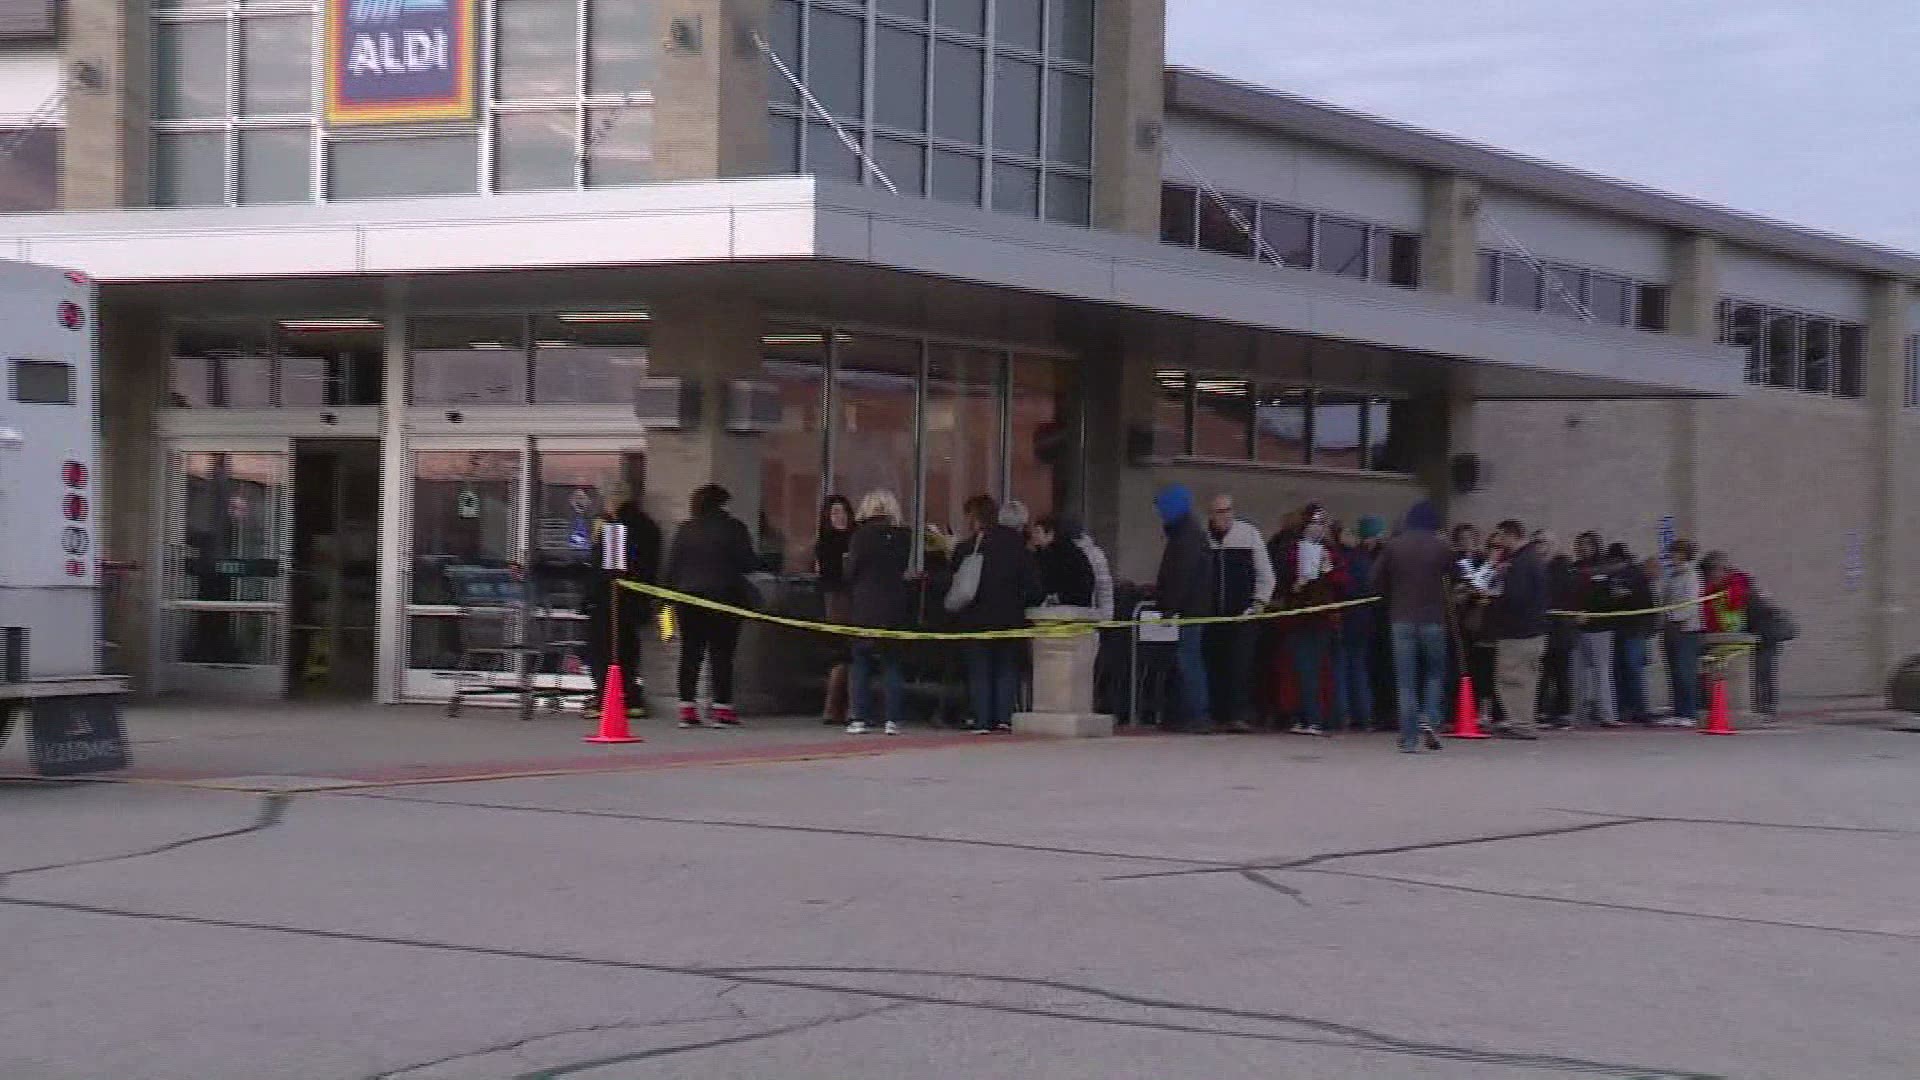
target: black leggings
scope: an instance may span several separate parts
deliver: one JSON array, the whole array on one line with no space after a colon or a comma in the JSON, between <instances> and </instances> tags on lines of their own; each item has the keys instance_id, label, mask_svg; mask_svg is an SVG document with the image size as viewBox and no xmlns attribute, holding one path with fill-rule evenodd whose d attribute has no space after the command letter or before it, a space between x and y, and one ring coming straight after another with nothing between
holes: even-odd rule
<instances>
[{"instance_id":1,"label":"black leggings","mask_svg":"<svg viewBox=\"0 0 1920 1080\"><path fill-rule=\"evenodd\" d=\"M741 622L738 617L703 609L682 606L676 609L681 637L678 671L679 701L695 702L703 661L710 668L711 703L721 705L733 704L734 658Z\"/></svg>"}]
</instances>

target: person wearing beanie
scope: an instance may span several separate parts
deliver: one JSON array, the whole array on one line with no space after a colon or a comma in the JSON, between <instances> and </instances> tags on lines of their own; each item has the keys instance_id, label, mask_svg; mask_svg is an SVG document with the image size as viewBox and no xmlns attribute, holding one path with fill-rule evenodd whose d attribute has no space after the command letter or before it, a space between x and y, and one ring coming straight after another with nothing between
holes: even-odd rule
<instances>
[{"instance_id":1,"label":"person wearing beanie","mask_svg":"<svg viewBox=\"0 0 1920 1080\"><path fill-rule=\"evenodd\" d=\"M1335 724L1350 730L1368 730L1373 726L1375 705L1372 666L1374 643L1381 622L1374 603L1343 609L1334 651ZM1336 558L1345 562L1348 581L1345 599L1358 600L1373 596L1371 578L1385 529L1383 519L1369 514L1357 522L1351 543L1338 531Z\"/></svg>"},{"instance_id":2,"label":"person wearing beanie","mask_svg":"<svg viewBox=\"0 0 1920 1080\"><path fill-rule=\"evenodd\" d=\"M1436 733L1444 706L1447 665L1447 604L1453 576L1453 554L1447 541L1439 537L1440 514L1430 502L1420 501L1407 512L1402 532L1382 546L1371 571L1371 592L1385 599L1397 693L1401 752L1410 753L1441 748Z\"/></svg>"},{"instance_id":3,"label":"person wearing beanie","mask_svg":"<svg viewBox=\"0 0 1920 1080\"><path fill-rule=\"evenodd\" d=\"M1156 578L1154 602L1163 615L1172 618L1200 618L1218 614L1213 601L1210 545L1207 534L1192 512L1192 495L1184 485L1175 484L1162 488L1155 496L1155 509L1167 538ZM1204 626L1184 625L1179 628L1175 667L1179 676L1182 726L1196 733L1210 733L1209 692L1203 650Z\"/></svg>"}]
</instances>

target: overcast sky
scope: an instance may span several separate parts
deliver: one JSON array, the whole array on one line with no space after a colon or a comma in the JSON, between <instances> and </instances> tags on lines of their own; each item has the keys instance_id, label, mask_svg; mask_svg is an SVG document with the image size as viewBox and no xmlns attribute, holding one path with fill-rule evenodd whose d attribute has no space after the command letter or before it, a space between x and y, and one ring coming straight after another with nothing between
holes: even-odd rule
<instances>
[{"instance_id":1,"label":"overcast sky","mask_svg":"<svg viewBox=\"0 0 1920 1080\"><path fill-rule=\"evenodd\" d=\"M1911 251L1920 251L1920 141L1920 3L1915 0L1627 0L1571 4L1537 0L1167 0L1170 61L1727 206Z\"/></svg>"}]
</instances>

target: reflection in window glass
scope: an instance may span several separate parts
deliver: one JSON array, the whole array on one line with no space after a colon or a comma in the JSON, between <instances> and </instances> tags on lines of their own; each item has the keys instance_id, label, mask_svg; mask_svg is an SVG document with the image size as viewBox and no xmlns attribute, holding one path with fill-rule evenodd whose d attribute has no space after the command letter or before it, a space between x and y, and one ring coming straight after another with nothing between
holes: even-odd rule
<instances>
[{"instance_id":1,"label":"reflection in window glass","mask_svg":"<svg viewBox=\"0 0 1920 1080\"><path fill-rule=\"evenodd\" d=\"M1259 234L1263 247L1262 258L1270 261L1276 258L1283 265L1303 269L1311 269L1313 265L1313 218L1310 213L1263 206L1259 210Z\"/></svg>"},{"instance_id":2,"label":"reflection in window glass","mask_svg":"<svg viewBox=\"0 0 1920 1080\"><path fill-rule=\"evenodd\" d=\"M825 333L818 328L770 326L763 338L762 377L773 384L781 400L780 426L760 435L761 499L767 522L761 541L767 545L777 536L782 553L781 573L801 574L814 572L813 551L822 484L825 425Z\"/></svg>"},{"instance_id":3,"label":"reflection in window glass","mask_svg":"<svg viewBox=\"0 0 1920 1080\"><path fill-rule=\"evenodd\" d=\"M653 81L654 67L653 43L658 35L655 19L657 5L626 0L589 0L588 60L587 81L589 93L599 95L631 93L648 89Z\"/></svg>"},{"instance_id":4,"label":"reflection in window glass","mask_svg":"<svg viewBox=\"0 0 1920 1080\"><path fill-rule=\"evenodd\" d=\"M265 408L274 405L272 346L262 327L249 324L183 325L177 330L170 366L170 406L178 408Z\"/></svg>"},{"instance_id":5,"label":"reflection in window glass","mask_svg":"<svg viewBox=\"0 0 1920 1080\"><path fill-rule=\"evenodd\" d=\"M303 115L312 113L313 82L312 77L312 19L304 16L245 19L241 25L241 112L247 115Z\"/></svg>"},{"instance_id":6,"label":"reflection in window glass","mask_svg":"<svg viewBox=\"0 0 1920 1080\"><path fill-rule=\"evenodd\" d=\"M175 566L169 588L170 598L205 601L261 601L274 599L284 569L279 562L285 459L280 453L190 453L179 455L178 465L184 496L180 522L183 559ZM203 655L193 662L223 662Z\"/></svg>"},{"instance_id":7,"label":"reflection in window glass","mask_svg":"<svg viewBox=\"0 0 1920 1080\"><path fill-rule=\"evenodd\" d=\"M1827 320L1809 319L1804 324L1802 351L1803 361L1800 371L1800 390L1829 394L1833 388L1835 337L1833 324Z\"/></svg>"},{"instance_id":8,"label":"reflection in window glass","mask_svg":"<svg viewBox=\"0 0 1920 1080\"><path fill-rule=\"evenodd\" d=\"M589 312L535 317L533 331L533 400L537 403L632 404L639 381L646 376L649 357L648 323L643 312Z\"/></svg>"},{"instance_id":9,"label":"reflection in window glass","mask_svg":"<svg viewBox=\"0 0 1920 1080\"><path fill-rule=\"evenodd\" d=\"M471 406L490 404L524 404L527 400L527 366L523 319L508 317L433 317L414 320L410 369L412 403L419 405Z\"/></svg>"},{"instance_id":10,"label":"reflection in window glass","mask_svg":"<svg viewBox=\"0 0 1920 1080\"><path fill-rule=\"evenodd\" d=\"M1094 59L1094 0L1051 0L1049 7L1049 29L1048 52L1055 56L1081 63L1091 64Z\"/></svg>"},{"instance_id":11,"label":"reflection in window glass","mask_svg":"<svg viewBox=\"0 0 1920 1080\"><path fill-rule=\"evenodd\" d=\"M60 208L59 196L62 131L51 127L29 128L0 128L0 139L12 148L12 153L0 157L0 213L23 213L53 211Z\"/></svg>"},{"instance_id":12,"label":"reflection in window glass","mask_svg":"<svg viewBox=\"0 0 1920 1080\"><path fill-rule=\"evenodd\" d=\"M1316 257L1316 269L1343 276L1365 279L1368 272L1368 228L1358 223L1322 217L1319 222Z\"/></svg>"},{"instance_id":13,"label":"reflection in window glass","mask_svg":"<svg viewBox=\"0 0 1920 1080\"><path fill-rule=\"evenodd\" d=\"M1153 436L1154 440L1153 455L1162 457L1182 456L1190 453L1188 413L1190 382L1188 374L1181 371L1161 371L1156 373L1157 391L1154 407Z\"/></svg>"},{"instance_id":14,"label":"reflection in window glass","mask_svg":"<svg viewBox=\"0 0 1920 1080\"><path fill-rule=\"evenodd\" d=\"M1172 185L1164 185L1161 194L1161 219L1160 232L1162 242L1188 247L1194 246L1197 238L1197 193L1194 189Z\"/></svg>"},{"instance_id":15,"label":"reflection in window glass","mask_svg":"<svg viewBox=\"0 0 1920 1080\"><path fill-rule=\"evenodd\" d=\"M278 650L276 622L273 616L264 612L188 610L174 613L176 630L174 659L182 663L269 666L275 664Z\"/></svg>"},{"instance_id":16,"label":"reflection in window glass","mask_svg":"<svg viewBox=\"0 0 1920 1080\"><path fill-rule=\"evenodd\" d=\"M283 323L276 336L275 349L278 355L280 405L287 407L336 407L380 404L383 391L384 330L376 325L335 328L320 320L310 325L299 321Z\"/></svg>"},{"instance_id":17,"label":"reflection in window glass","mask_svg":"<svg viewBox=\"0 0 1920 1080\"><path fill-rule=\"evenodd\" d=\"M1746 379L1749 383L1764 383L1766 370L1763 309L1753 305L1740 304L1733 306L1725 321L1725 343L1747 351Z\"/></svg>"},{"instance_id":18,"label":"reflection in window glass","mask_svg":"<svg viewBox=\"0 0 1920 1080\"><path fill-rule=\"evenodd\" d=\"M1267 463L1300 465L1307 463L1308 411L1308 394L1300 390L1268 390L1261 394L1255 412L1255 460Z\"/></svg>"},{"instance_id":19,"label":"reflection in window glass","mask_svg":"<svg viewBox=\"0 0 1920 1080\"><path fill-rule=\"evenodd\" d=\"M653 108L644 104L589 107L586 114L588 143L585 151L588 183L597 186L639 183L652 179Z\"/></svg>"},{"instance_id":20,"label":"reflection in window glass","mask_svg":"<svg viewBox=\"0 0 1920 1080\"><path fill-rule=\"evenodd\" d=\"M842 142L832 127L823 122L808 124L806 132L806 171L817 176L838 180L859 181L863 166L858 156ZM848 134L855 134L849 129Z\"/></svg>"},{"instance_id":21,"label":"reflection in window glass","mask_svg":"<svg viewBox=\"0 0 1920 1080\"><path fill-rule=\"evenodd\" d=\"M927 21L928 0L875 0L875 9L882 14L922 22Z\"/></svg>"},{"instance_id":22,"label":"reflection in window glass","mask_svg":"<svg viewBox=\"0 0 1920 1080\"><path fill-rule=\"evenodd\" d=\"M496 190L509 191L568 188L574 185L574 112L570 110L550 110L495 112L494 183Z\"/></svg>"},{"instance_id":23,"label":"reflection in window glass","mask_svg":"<svg viewBox=\"0 0 1920 1080\"><path fill-rule=\"evenodd\" d=\"M1584 273L1578 269L1563 267L1549 267L1545 279L1545 298L1546 310L1551 313L1577 319L1585 319L1587 312L1583 295Z\"/></svg>"},{"instance_id":24,"label":"reflection in window glass","mask_svg":"<svg viewBox=\"0 0 1920 1080\"><path fill-rule=\"evenodd\" d=\"M798 0L773 0L769 13L768 46L797 80L801 74L802 7ZM803 106L803 100L797 89L769 59L767 67L767 84L771 101L798 107Z\"/></svg>"},{"instance_id":25,"label":"reflection in window glass","mask_svg":"<svg viewBox=\"0 0 1920 1080\"><path fill-rule=\"evenodd\" d=\"M1362 396L1330 391L1317 391L1314 396L1311 464L1322 467L1350 469L1362 469L1365 463L1363 421L1366 409L1366 399Z\"/></svg>"},{"instance_id":26,"label":"reflection in window glass","mask_svg":"<svg viewBox=\"0 0 1920 1080\"><path fill-rule=\"evenodd\" d=\"M808 43L807 86L827 113L844 123L864 116L863 92L865 67L864 56L865 25L862 19L815 6L810 10L807 25Z\"/></svg>"},{"instance_id":27,"label":"reflection in window glass","mask_svg":"<svg viewBox=\"0 0 1920 1080\"><path fill-rule=\"evenodd\" d=\"M478 144L477 134L363 138L334 141L328 148L328 198L342 200L476 193L478 186L477 164Z\"/></svg>"},{"instance_id":28,"label":"reflection in window glass","mask_svg":"<svg viewBox=\"0 0 1920 1080\"><path fill-rule=\"evenodd\" d=\"M995 8L995 41L1038 53L1043 45L1042 0L997 0Z\"/></svg>"},{"instance_id":29,"label":"reflection in window glass","mask_svg":"<svg viewBox=\"0 0 1920 1080\"><path fill-rule=\"evenodd\" d=\"M1612 275L1594 273L1589 276L1589 306L1596 323L1608 325L1627 325L1630 321L1632 307L1633 283Z\"/></svg>"},{"instance_id":30,"label":"reflection in window glass","mask_svg":"<svg viewBox=\"0 0 1920 1080\"><path fill-rule=\"evenodd\" d=\"M931 195L938 200L977 207L981 200L981 184L982 174L981 159L973 155L937 149L932 152Z\"/></svg>"},{"instance_id":31,"label":"reflection in window glass","mask_svg":"<svg viewBox=\"0 0 1920 1080\"><path fill-rule=\"evenodd\" d=\"M304 202L311 198L311 161L313 144L310 129L306 127L243 129L238 136L238 196L242 204Z\"/></svg>"},{"instance_id":32,"label":"reflection in window glass","mask_svg":"<svg viewBox=\"0 0 1920 1080\"><path fill-rule=\"evenodd\" d=\"M1034 158L1039 156L1040 113L1040 66L1000 56L996 62L994 106L994 148L999 151Z\"/></svg>"},{"instance_id":33,"label":"reflection in window glass","mask_svg":"<svg viewBox=\"0 0 1920 1080\"><path fill-rule=\"evenodd\" d=\"M984 100L984 56L980 49L945 41L937 41L934 48L932 100L932 133L939 138L981 146ZM950 4L943 3L939 9L944 12Z\"/></svg>"},{"instance_id":34,"label":"reflection in window glass","mask_svg":"<svg viewBox=\"0 0 1920 1080\"><path fill-rule=\"evenodd\" d=\"M1535 263L1517 256L1504 255L1499 257L1498 272L1499 301L1502 305L1530 310L1539 310L1542 285L1541 272Z\"/></svg>"},{"instance_id":35,"label":"reflection in window glass","mask_svg":"<svg viewBox=\"0 0 1920 1080\"><path fill-rule=\"evenodd\" d=\"M452 604L458 602L456 567L502 568L520 558L516 538L517 505L516 493L520 485L521 453L514 451L425 451L412 454L412 583L410 599L413 604Z\"/></svg>"},{"instance_id":36,"label":"reflection in window glass","mask_svg":"<svg viewBox=\"0 0 1920 1080\"><path fill-rule=\"evenodd\" d=\"M925 148L918 143L892 138L875 136L872 157L902 195L919 196L924 192L926 177Z\"/></svg>"},{"instance_id":37,"label":"reflection in window glass","mask_svg":"<svg viewBox=\"0 0 1920 1080\"><path fill-rule=\"evenodd\" d=\"M1841 397L1858 398L1864 396L1865 332L1861 326L1850 324L1839 324L1837 336L1838 370L1836 391ZM1910 382L1909 394L1913 393ZM1909 405L1917 404L1910 401Z\"/></svg>"},{"instance_id":38,"label":"reflection in window glass","mask_svg":"<svg viewBox=\"0 0 1920 1080\"><path fill-rule=\"evenodd\" d=\"M984 36L986 28L986 0L938 0L935 12L937 25L977 36Z\"/></svg>"},{"instance_id":39,"label":"reflection in window glass","mask_svg":"<svg viewBox=\"0 0 1920 1080\"><path fill-rule=\"evenodd\" d=\"M1408 436L1408 424L1400 421L1411 407L1408 402L1373 397L1367 405L1366 436L1368 446L1366 467L1376 471L1413 473L1415 466L1415 459Z\"/></svg>"},{"instance_id":40,"label":"reflection in window glass","mask_svg":"<svg viewBox=\"0 0 1920 1080\"><path fill-rule=\"evenodd\" d=\"M884 80L884 92L876 92L875 121L881 124L910 133L921 133L926 130L925 103L927 71L927 35L884 26L877 30L875 46L876 76Z\"/></svg>"},{"instance_id":41,"label":"reflection in window glass","mask_svg":"<svg viewBox=\"0 0 1920 1080\"><path fill-rule=\"evenodd\" d=\"M1087 76L1056 70L1049 74L1050 84L1047 131L1048 135L1047 157L1050 162L1085 167L1091 165L1092 127L1092 80Z\"/></svg>"},{"instance_id":42,"label":"reflection in window glass","mask_svg":"<svg viewBox=\"0 0 1920 1080\"><path fill-rule=\"evenodd\" d=\"M155 27L154 55L157 89L157 115L164 119L186 119L220 117L226 114L226 24L222 21L160 24Z\"/></svg>"},{"instance_id":43,"label":"reflection in window glass","mask_svg":"<svg viewBox=\"0 0 1920 1080\"><path fill-rule=\"evenodd\" d=\"M927 392L926 441L926 521L952 533L964 531L962 509L965 500L980 493L999 494L1000 480L999 382L1003 353L993 351L937 344L930 346Z\"/></svg>"},{"instance_id":44,"label":"reflection in window glass","mask_svg":"<svg viewBox=\"0 0 1920 1080\"><path fill-rule=\"evenodd\" d=\"M837 344L835 453L832 489L857 501L863 493L882 487L897 494L907 518L917 520L914 506L916 402L921 346L914 340L861 334L847 336Z\"/></svg>"},{"instance_id":45,"label":"reflection in window glass","mask_svg":"<svg viewBox=\"0 0 1920 1080\"><path fill-rule=\"evenodd\" d=\"M1079 509L1077 464L1079 428L1075 372L1068 363L1056 359L1015 355L1012 362L1009 405L1011 497L1023 501L1035 517L1051 513L1075 512Z\"/></svg>"},{"instance_id":46,"label":"reflection in window glass","mask_svg":"<svg viewBox=\"0 0 1920 1080\"><path fill-rule=\"evenodd\" d=\"M1090 224L1090 211L1091 189L1089 181L1079 177L1058 173L1049 173L1046 180L1045 215L1048 220L1069 225L1085 226Z\"/></svg>"},{"instance_id":47,"label":"reflection in window glass","mask_svg":"<svg viewBox=\"0 0 1920 1080\"><path fill-rule=\"evenodd\" d=\"M578 0L495 0L494 23L496 92L501 100L533 100L573 96L579 59Z\"/></svg>"},{"instance_id":48,"label":"reflection in window glass","mask_svg":"<svg viewBox=\"0 0 1920 1080\"><path fill-rule=\"evenodd\" d=\"M1039 172L1036 168L1004 163L995 163L992 209L1036 217L1039 210Z\"/></svg>"},{"instance_id":49,"label":"reflection in window glass","mask_svg":"<svg viewBox=\"0 0 1920 1080\"><path fill-rule=\"evenodd\" d=\"M223 136L217 132L183 132L179 133L158 133L155 137L155 171L154 186L156 203L165 206L195 206L216 205L225 202L225 146Z\"/></svg>"},{"instance_id":50,"label":"reflection in window glass","mask_svg":"<svg viewBox=\"0 0 1920 1080\"><path fill-rule=\"evenodd\" d=\"M587 589L600 586L590 561L593 520L616 509L615 499L641 491L644 480L644 455L637 452L609 451L558 451L537 448L533 461L532 547L529 568L540 604L557 611L579 611Z\"/></svg>"},{"instance_id":51,"label":"reflection in window glass","mask_svg":"<svg viewBox=\"0 0 1920 1080\"><path fill-rule=\"evenodd\" d=\"M1203 376L1196 380L1193 419L1193 454L1197 456L1230 459L1246 459L1249 455L1249 433L1253 410L1252 389L1249 383L1240 380L1214 379Z\"/></svg>"},{"instance_id":52,"label":"reflection in window glass","mask_svg":"<svg viewBox=\"0 0 1920 1080\"><path fill-rule=\"evenodd\" d=\"M1255 216L1254 204L1248 200L1233 198L1220 199L1203 193L1198 198L1199 209L1198 246L1205 250L1247 258L1254 254L1254 241L1250 234Z\"/></svg>"},{"instance_id":53,"label":"reflection in window glass","mask_svg":"<svg viewBox=\"0 0 1920 1080\"><path fill-rule=\"evenodd\" d=\"M1766 343L1768 363L1768 385L1791 389L1797 385L1797 368L1799 357L1800 319L1789 313L1775 312L1770 314L1766 327Z\"/></svg>"},{"instance_id":54,"label":"reflection in window glass","mask_svg":"<svg viewBox=\"0 0 1920 1080\"><path fill-rule=\"evenodd\" d=\"M1477 258L1480 295L1489 302L1498 302L1500 294L1500 260L1497 254L1489 252L1481 252Z\"/></svg>"},{"instance_id":55,"label":"reflection in window glass","mask_svg":"<svg viewBox=\"0 0 1920 1080\"><path fill-rule=\"evenodd\" d=\"M769 170L775 174L797 173L801 170L800 153L800 121L795 118L773 113L770 117L769 142Z\"/></svg>"}]
</instances>

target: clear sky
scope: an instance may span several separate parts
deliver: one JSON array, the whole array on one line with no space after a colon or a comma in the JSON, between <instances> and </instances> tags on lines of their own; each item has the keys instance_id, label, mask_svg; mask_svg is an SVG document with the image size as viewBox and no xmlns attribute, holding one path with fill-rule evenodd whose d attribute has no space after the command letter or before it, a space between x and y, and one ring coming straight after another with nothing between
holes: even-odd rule
<instances>
[{"instance_id":1,"label":"clear sky","mask_svg":"<svg viewBox=\"0 0 1920 1080\"><path fill-rule=\"evenodd\" d=\"M1563 3L1552 0L1167 0L1169 61L1714 203L1909 251L1920 250L1920 0L1609 0L1605 3Z\"/></svg>"}]
</instances>

